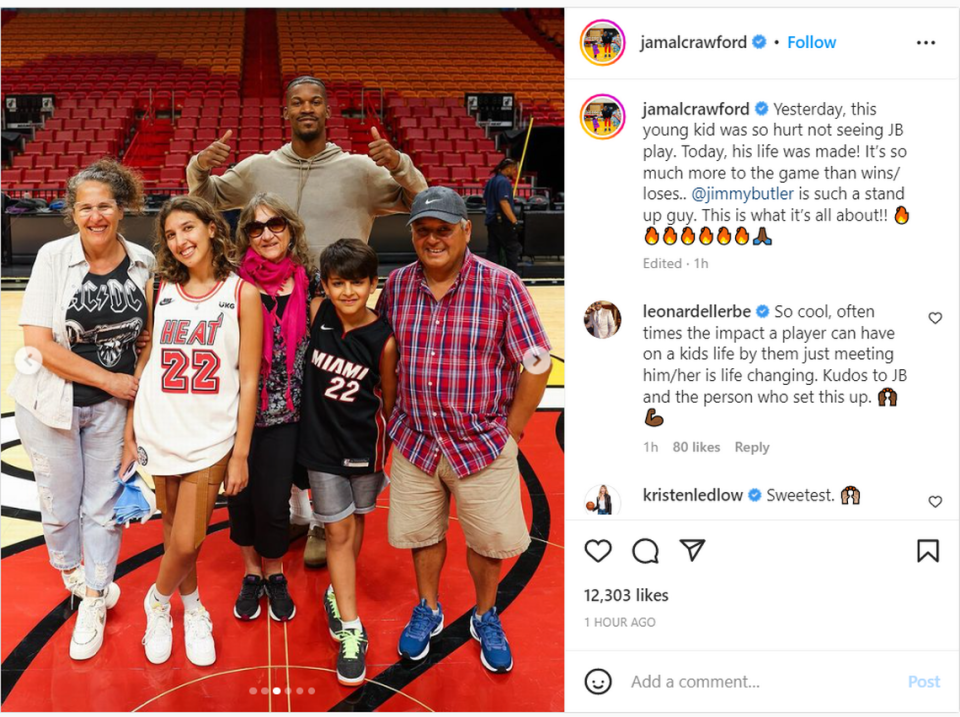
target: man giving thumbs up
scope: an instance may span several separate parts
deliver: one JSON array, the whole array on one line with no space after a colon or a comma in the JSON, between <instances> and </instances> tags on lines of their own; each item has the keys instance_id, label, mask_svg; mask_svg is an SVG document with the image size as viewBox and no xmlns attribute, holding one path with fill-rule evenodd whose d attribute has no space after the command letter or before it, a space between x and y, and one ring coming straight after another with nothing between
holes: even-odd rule
<instances>
[{"instance_id":1,"label":"man giving thumbs up","mask_svg":"<svg viewBox=\"0 0 960 717\"><path fill-rule=\"evenodd\" d=\"M407 212L416 194L427 188L427 183L408 156L396 150L372 127L368 156L346 153L337 145L327 141L326 123L331 114L323 81L305 75L292 80L287 88L283 116L290 126L291 142L269 153L253 155L229 169L221 176L212 175L211 170L229 163L233 130L226 128L220 138L191 159L186 172L190 192L208 200L221 209L240 208L257 193L268 191L278 194L298 212L305 224L307 240L315 257L328 245L345 236L368 241L375 216Z\"/></svg>"}]
</instances>

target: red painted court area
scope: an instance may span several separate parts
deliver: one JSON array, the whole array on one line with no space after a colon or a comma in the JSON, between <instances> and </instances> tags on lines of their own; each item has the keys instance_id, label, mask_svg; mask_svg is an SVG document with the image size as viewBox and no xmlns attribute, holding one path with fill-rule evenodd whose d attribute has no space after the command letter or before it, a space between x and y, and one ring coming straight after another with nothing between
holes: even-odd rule
<instances>
[{"instance_id":1,"label":"red painted court area","mask_svg":"<svg viewBox=\"0 0 960 717\"><path fill-rule=\"evenodd\" d=\"M431 655L419 663L401 663L395 645L417 599L410 554L390 547L386 539L388 491L367 521L367 533L358 571L358 608L370 638L366 684L356 689L341 687L335 677L336 646L327 632L321 596L329 581L326 569L306 570L302 562L303 540L295 542L283 563L298 612L286 625L269 620L266 609L256 621L242 623L231 614L243 574L240 552L229 540L226 508L217 508L199 562L201 599L213 618L218 658L213 666L201 669L188 662L183 649L182 604L174 597L174 648L172 658L162 666L148 664L141 645L145 622L141 600L157 574L162 547L161 523L156 520L125 531L116 581L123 591L119 604L109 612L103 649L91 660L77 663L67 655L75 616L43 544L16 552L6 551L2 563L2 655L3 710L26 711L370 711L558 711L563 709L563 416L559 411L540 411L532 418L520 447L524 507L534 540L528 552L505 563L498 600L516 666L506 675L492 675L479 664L479 644L470 638L467 620L473 605L473 586L466 568L463 536L456 521L451 521L448 556L440 589L446 628L431 644Z\"/></svg>"}]
</instances>

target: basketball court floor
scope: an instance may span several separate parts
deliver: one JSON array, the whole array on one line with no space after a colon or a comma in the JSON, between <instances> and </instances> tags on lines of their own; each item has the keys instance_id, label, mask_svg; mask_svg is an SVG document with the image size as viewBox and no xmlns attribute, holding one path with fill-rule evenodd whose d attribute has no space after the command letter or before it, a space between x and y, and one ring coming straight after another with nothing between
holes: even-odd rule
<instances>
[{"instance_id":1,"label":"basketball court floor","mask_svg":"<svg viewBox=\"0 0 960 717\"><path fill-rule=\"evenodd\" d=\"M294 543L283 564L298 613L288 624L272 622L265 612L253 622L240 622L231 614L243 573L240 551L229 541L226 507L216 508L198 565L202 599L213 618L218 658L214 665L200 669L186 660L183 645L181 603L174 597L174 651L169 662L157 667L146 661L141 643L145 624L141 600L156 576L162 549L162 529L158 519L125 530L116 579L123 593L117 606L109 612L103 648L91 661L74 662L67 653L76 615L56 570L50 567L39 521L39 505L29 461L19 442L13 422L13 402L5 393L14 372L13 356L23 343L17 322L24 293L10 289L0 293L2 468L0 539L2 543L2 709L21 711L557 711L563 709L563 387L564 381L563 286L532 286L531 291L550 338L554 363L548 390L520 445L524 508L533 541L528 551L505 564L498 599L516 665L506 676L488 673L479 662L479 644L471 639L467 622L472 609L472 584L465 564L463 535L452 520L440 598L445 612L445 630L432 642L429 657L420 663L401 662L395 645L417 599L410 552L393 549L386 542L387 490L367 522L367 532L358 570L358 605L370 638L366 683L357 689L339 686L335 674L336 645L328 635L320 598L329 581L327 569L309 570L302 565L303 539Z\"/></svg>"}]
</instances>

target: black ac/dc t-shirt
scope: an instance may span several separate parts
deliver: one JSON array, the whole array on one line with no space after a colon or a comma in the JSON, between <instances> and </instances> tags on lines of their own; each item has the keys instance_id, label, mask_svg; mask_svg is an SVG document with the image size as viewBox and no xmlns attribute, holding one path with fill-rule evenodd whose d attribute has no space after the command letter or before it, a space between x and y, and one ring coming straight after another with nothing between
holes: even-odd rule
<instances>
[{"instance_id":1,"label":"black ac/dc t-shirt","mask_svg":"<svg viewBox=\"0 0 960 717\"><path fill-rule=\"evenodd\" d=\"M135 341L143 329L147 319L147 305L144 293L129 276L130 258L126 256L110 274L102 275L88 273L71 301L66 314L67 335L74 353L112 372L133 374L136 363ZM110 394L98 388L74 382L74 406L90 406L110 399Z\"/></svg>"}]
</instances>

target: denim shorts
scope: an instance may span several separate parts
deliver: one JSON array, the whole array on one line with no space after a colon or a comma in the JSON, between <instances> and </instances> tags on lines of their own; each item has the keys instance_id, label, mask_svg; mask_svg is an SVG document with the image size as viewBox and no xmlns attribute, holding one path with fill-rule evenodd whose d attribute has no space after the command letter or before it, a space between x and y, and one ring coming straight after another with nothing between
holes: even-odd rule
<instances>
[{"instance_id":1,"label":"denim shorts","mask_svg":"<svg viewBox=\"0 0 960 717\"><path fill-rule=\"evenodd\" d=\"M375 511L377 498L390 482L384 472L352 476L344 476L310 470L308 472L315 518L324 523L332 523L342 520L355 513L361 515Z\"/></svg>"}]
</instances>

